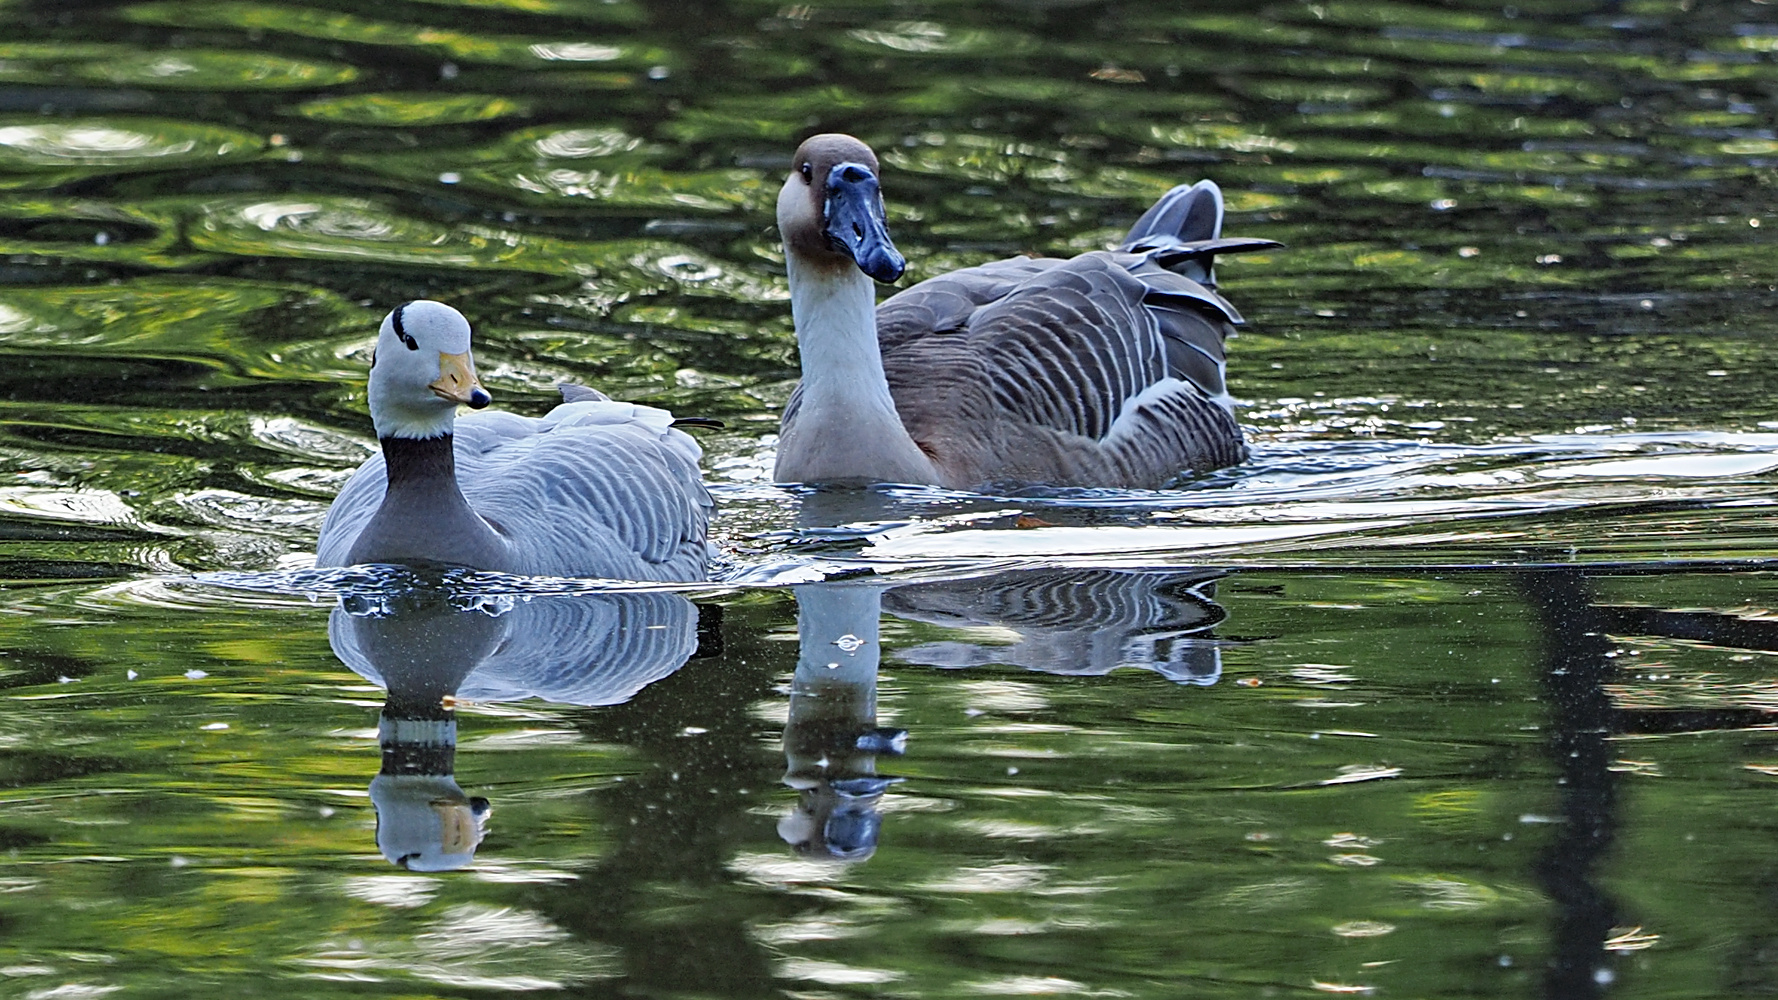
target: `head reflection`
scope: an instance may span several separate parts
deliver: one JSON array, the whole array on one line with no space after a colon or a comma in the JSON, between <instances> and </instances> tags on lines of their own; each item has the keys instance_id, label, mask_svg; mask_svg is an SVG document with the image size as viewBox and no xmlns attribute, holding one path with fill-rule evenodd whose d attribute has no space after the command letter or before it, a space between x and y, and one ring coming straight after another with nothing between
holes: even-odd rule
<instances>
[{"instance_id":1,"label":"head reflection","mask_svg":"<svg viewBox=\"0 0 1778 1000\"><path fill-rule=\"evenodd\" d=\"M557 703L592 706L623 703L647 685L676 671L697 649L697 610L677 594L648 593L506 596L473 595L428 588L390 596L345 596L329 618L329 639L335 654L350 668L388 691L378 726L382 765L369 790L377 815L377 847L391 862L416 871L446 871L469 865L486 832L490 806L486 799L467 795L455 780L456 704L539 698Z\"/></svg>"}]
</instances>

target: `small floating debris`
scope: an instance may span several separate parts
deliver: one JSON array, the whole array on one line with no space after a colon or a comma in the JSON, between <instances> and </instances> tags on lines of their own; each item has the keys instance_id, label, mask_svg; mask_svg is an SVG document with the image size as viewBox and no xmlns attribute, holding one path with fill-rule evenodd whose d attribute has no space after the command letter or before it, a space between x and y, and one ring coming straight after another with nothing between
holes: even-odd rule
<instances>
[{"instance_id":1,"label":"small floating debris","mask_svg":"<svg viewBox=\"0 0 1778 1000\"><path fill-rule=\"evenodd\" d=\"M1338 936L1348 938L1366 938L1383 936L1391 933L1396 929L1395 925L1378 921L1357 920L1339 924L1332 928L1332 932Z\"/></svg>"},{"instance_id":2,"label":"small floating debris","mask_svg":"<svg viewBox=\"0 0 1778 1000\"><path fill-rule=\"evenodd\" d=\"M1394 778L1404 773L1402 768L1377 765L1348 765L1339 769L1339 775L1333 778L1322 780L1319 784L1325 786Z\"/></svg>"},{"instance_id":3,"label":"small floating debris","mask_svg":"<svg viewBox=\"0 0 1778 1000\"><path fill-rule=\"evenodd\" d=\"M1627 953L1647 949L1659 942L1661 935L1654 933L1644 933L1642 926L1628 927L1617 926L1611 929L1611 935L1604 944L1605 950L1620 953Z\"/></svg>"},{"instance_id":4,"label":"small floating debris","mask_svg":"<svg viewBox=\"0 0 1778 1000\"><path fill-rule=\"evenodd\" d=\"M1375 987L1364 985L1343 984L1312 980L1311 986L1318 991L1349 995L1372 995L1375 991Z\"/></svg>"}]
</instances>

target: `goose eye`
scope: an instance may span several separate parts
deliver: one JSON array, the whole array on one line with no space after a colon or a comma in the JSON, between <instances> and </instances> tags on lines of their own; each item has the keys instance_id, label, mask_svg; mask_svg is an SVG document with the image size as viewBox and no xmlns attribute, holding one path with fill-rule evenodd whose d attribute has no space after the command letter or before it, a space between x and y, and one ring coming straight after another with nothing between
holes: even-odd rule
<instances>
[{"instance_id":1,"label":"goose eye","mask_svg":"<svg viewBox=\"0 0 1778 1000\"><path fill-rule=\"evenodd\" d=\"M812 181L812 167L810 163L804 162L799 166L798 171L806 183Z\"/></svg>"}]
</instances>

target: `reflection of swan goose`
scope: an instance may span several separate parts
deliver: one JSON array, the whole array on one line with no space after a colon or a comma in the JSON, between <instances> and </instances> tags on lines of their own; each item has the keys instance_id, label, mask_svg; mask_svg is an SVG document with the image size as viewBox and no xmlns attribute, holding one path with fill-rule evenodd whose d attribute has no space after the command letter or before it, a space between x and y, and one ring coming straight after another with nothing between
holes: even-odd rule
<instances>
[{"instance_id":1,"label":"reflection of swan goose","mask_svg":"<svg viewBox=\"0 0 1778 1000\"><path fill-rule=\"evenodd\" d=\"M786 759L785 783L799 792L796 808L779 820L778 833L801 854L847 861L865 860L875 852L881 827L880 799L895 779L877 775L876 764L879 755L899 755L905 749L906 731L877 728L877 674L880 661L879 628L882 587L850 584L813 584L795 588L798 613L799 658L792 682L784 740Z\"/></svg>"},{"instance_id":2,"label":"reflection of swan goose","mask_svg":"<svg viewBox=\"0 0 1778 1000\"><path fill-rule=\"evenodd\" d=\"M1220 240L1221 193L1209 180L1173 189L1138 221L1118 252L1088 252L1070 260L1015 258L957 271L922 282L875 306L873 281L895 281L905 266L887 234L874 153L854 137L830 134L812 137L799 148L777 204L804 378L785 409L775 477L785 481L926 483L964 489L1010 481L1105 487L1155 487L1186 469L1212 469L1241 461L1247 454L1224 382L1224 339L1241 317L1214 289L1213 254L1277 246L1268 240Z\"/></svg>"},{"instance_id":3,"label":"reflection of swan goose","mask_svg":"<svg viewBox=\"0 0 1778 1000\"><path fill-rule=\"evenodd\" d=\"M1108 570L1015 570L984 578L903 585L886 593L883 610L900 618L958 629L989 626L1017 637L1014 642L981 643L961 637L901 648L899 660L947 669L1005 663L1052 674L1102 675L1123 666L1150 669L1173 681L1206 686L1216 683L1221 673L1220 644L1211 631L1227 614L1214 600L1214 573L1129 572Z\"/></svg>"},{"instance_id":4,"label":"reflection of swan goose","mask_svg":"<svg viewBox=\"0 0 1778 1000\"><path fill-rule=\"evenodd\" d=\"M685 581L705 579L707 554L706 534L711 504L698 472L699 447L660 409L608 401L587 389L540 419L496 412L454 417L459 403L480 409L491 400L477 379L469 353L470 327L462 315L447 305L421 300L399 306L383 321L370 373L369 403L382 450L354 474L329 510L318 544L318 566L366 563L436 563L521 574Z\"/></svg>"}]
</instances>

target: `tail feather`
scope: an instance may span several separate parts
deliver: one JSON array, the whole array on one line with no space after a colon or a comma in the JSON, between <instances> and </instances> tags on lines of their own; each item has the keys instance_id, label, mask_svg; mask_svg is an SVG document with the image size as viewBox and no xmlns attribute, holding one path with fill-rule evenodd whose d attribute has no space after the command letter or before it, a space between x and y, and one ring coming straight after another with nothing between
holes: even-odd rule
<instances>
[{"instance_id":1,"label":"tail feather","mask_svg":"<svg viewBox=\"0 0 1778 1000\"><path fill-rule=\"evenodd\" d=\"M1224 212L1223 200L1219 187L1207 178L1192 185L1179 185L1162 196L1134 225L1126 238L1125 247L1157 237L1168 242L1191 242L1217 239L1220 235Z\"/></svg>"},{"instance_id":2,"label":"tail feather","mask_svg":"<svg viewBox=\"0 0 1778 1000\"><path fill-rule=\"evenodd\" d=\"M1248 238L1221 239L1224 205L1220 188L1207 178L1191 185L1179 185L1162 196L1135 224L1120 247L1124 252L1152 254L1164 268L1208 286L1215 286L1213 266L1215 254L1241 252L1274 248L1283 245L1274 241Z\"/></svg>"}]
</instances>

